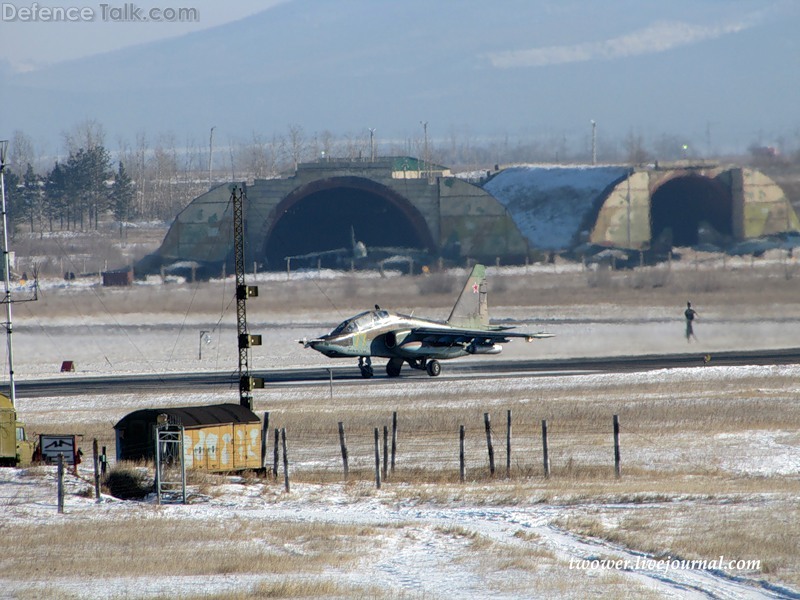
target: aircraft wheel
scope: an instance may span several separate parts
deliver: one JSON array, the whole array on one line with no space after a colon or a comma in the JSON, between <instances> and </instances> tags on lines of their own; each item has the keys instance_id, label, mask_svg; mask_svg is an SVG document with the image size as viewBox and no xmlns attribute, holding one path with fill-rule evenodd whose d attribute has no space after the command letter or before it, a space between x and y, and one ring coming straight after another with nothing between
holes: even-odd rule
<instances>
[{"instance_id":1,"label":"aircraft wheel","mask_svg":"<svg viewBox=\"0 0 800 600\"><path fill-rule=\"evenodd\" d=\"M386 371L388 376L393 378L399 376L400 374L403 362L402 359L390 359L386 366Z\"/></svg>"},{"instance_id":2,"label":"aircraft wheel","mask_svg":"<svg viewBox=\"0 0 800 600\"><path fill-rule=\"evenodd\" d=\"M372 367L370 366L362 366L361 369L361 374L362 378L370 378L373 376L374 372Z\"/></svg>"},{"instance_id":3,"label":"aircraft wheel","mask_svg":"<svg viewBox=\"0 0 800 600\"><path fill-rule=\"evenodd\" d=\"M436 360L430 360L426 366L426 370L429 376L435 377L441 374L441 367L440 363Z\"/></svg>"}]
</instances>

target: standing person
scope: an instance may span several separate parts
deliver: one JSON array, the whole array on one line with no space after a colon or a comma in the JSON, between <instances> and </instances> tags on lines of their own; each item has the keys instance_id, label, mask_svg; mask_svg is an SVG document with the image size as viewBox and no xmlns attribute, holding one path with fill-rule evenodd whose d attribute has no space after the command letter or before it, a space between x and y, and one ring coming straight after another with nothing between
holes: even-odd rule
<instances>
[{"instance_id":1,"label":"standing person","mask_svg":"<svg viewBox=\"0 0 800 600\"><path fill-rule=\"evenodd\" d=\"M693 330L693 322L695 318L699 316L697 312L691 307L691 302L687 302L687 307L684 313L686 324L686 329L685 333L687 342L690 342L693 336L696 342L697 340Z\"/></svg>"}]
</instances>

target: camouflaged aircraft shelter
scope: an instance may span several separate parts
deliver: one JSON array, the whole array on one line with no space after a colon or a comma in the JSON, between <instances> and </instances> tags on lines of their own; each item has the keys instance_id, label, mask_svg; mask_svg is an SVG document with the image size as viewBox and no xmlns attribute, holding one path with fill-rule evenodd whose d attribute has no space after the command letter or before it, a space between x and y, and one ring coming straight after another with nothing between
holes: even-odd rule
<instances>
[{"instance_id":1,"label":"camouflaged aircraft shelter","mask_svg":"<svg viewBox=\"0 0 800 600\"><path fill-rule=\"evenodd\" d=\"M504 169L482 187L501 202L534 247L551 250L569 249L583 243L643 251L658 243L669 246L694 246L705 241L729 242L800 229L798 218L783 190L763 173L750 169L701 163L678 162L637 168L614 166L584 167L557 167L523 166Z\"/></svg>"},{"instance_id":2,"label":"camouflaged aircraft shelter","mask_svg":"<svg viewBox=\"0 0 800 600\"><path fill-rule=\"evenodd\" d=\"M752 169L706 163L680 162L640 167L614 166L518 166L482 173L475 181L453 176L448 169L405 156L372 160L326 160L298 165L293 175L246 184L245 227L246 263L272 270L285 269L287 256L308 255L350 246L356 239L369 249L381 247L420 250L432 258L516 263L543 251L566 251L585 243L645 251L657 240L676 246L692 246L701 241L702 232L712 231L720 239L735 241L787 231L800 231L800 222L783 190L765 174ZM221 184L195 199L176 217L159 250L136 265L139 276L173 264L195 264L217 274L226 263L230 272L232 245L230 186Z\"/></svg>"}]
</instances>

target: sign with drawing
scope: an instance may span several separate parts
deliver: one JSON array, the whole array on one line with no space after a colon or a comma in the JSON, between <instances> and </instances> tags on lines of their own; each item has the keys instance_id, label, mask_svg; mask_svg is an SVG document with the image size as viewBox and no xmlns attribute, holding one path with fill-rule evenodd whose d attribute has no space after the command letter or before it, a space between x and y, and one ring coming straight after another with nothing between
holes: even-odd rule
<instances>
[{"instance_id":1,"label":"sign with drawing","mask_svg":"<svg viewBox=\"0 0 800 600\"><path fill-rule=\"evenodd\" d=\"M40 442L42 460L47 463L57 463L59 453L64 455L64 464L75 465L78 454L77 435L62 435L40 434Z\"/></svg>"}]
</instances>

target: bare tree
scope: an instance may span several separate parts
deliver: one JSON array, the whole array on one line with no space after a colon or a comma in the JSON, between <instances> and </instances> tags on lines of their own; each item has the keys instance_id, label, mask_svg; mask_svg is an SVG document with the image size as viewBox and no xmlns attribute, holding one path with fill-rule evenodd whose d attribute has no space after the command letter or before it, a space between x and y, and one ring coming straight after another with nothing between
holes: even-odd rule
<instances>
[{"instance_id":1,"label":"bare tree","mask_svg":"<svg viewBox=\"0 0 800 600\"><path fill-rule=\"evenodd\" d=\"M656 158L660 160L675 160L684 157L683 146L684 142L682 138L676 135L672 135L662 134L653 144Z\"/></svg>"},{"instance_id":2,"label":"bare tree","mask_svg":"<svg viewBox=\"0 0 800 600\"><path fill-rule=\"evenodd\" d=\"M288 144L289 144L288 148L294 169L296 170L303 157L306 150L306 143L304 137L303 127L297 124L291 124L288 129L289 134Z\"/></svg>"},{"instance_id":3,"label":"bare tree","mask_svg":"<svg viewBox=\"0 0 800 600\"><path fill-rule=\"evenodd\" d=\"M251 141L247 146L242 146L240 150L243 155L240 160L245 166L245 168L254 179L259 179L268 178L276 176L278 172L279 150L279 144L274 137L268 141L262 134L253 132Z\"/></svg>"},{"instance_id":4,"label":"bare tree","mask_svg":"<svg viewBox=\"0 0 800 600\"><path fill-rule=\"evenodd\" d=\"M72 154L76 153L81 149L90 151L105 144L105 131L103 126L97 121L93 119L87 119L77 124L70 130L62 133L68 153Z\"/></svg>"},{"instance_id":5,"label":"bare tree","mask_svg":"<svg viewBox=\"0 0 800 600\"><path fill-rule=\"evenodd\" d=\"M139 216L144 216L147 212L148 207L147 194L151 192L148 178L147 165L149 150L146 134L143 130L136 133L136 144L134 150L134 154L133 161L129 160L127 164L132 165L133 178L136 185L136 196L133 207L135 214Z\"/></svg>"},{"instance_id":6,"label":"bare tree","mask_svg":"<svg viewBox=\"0 0 800 600\"><path fill-rule=\"evenodd\" d=\"M329 130L325 129L321 133L319 137L321 146L321 150L325 153L325 156L331 156L334 154L336 141L334 134Z\"/></svg>"},{"instance_id":7,"label":"bare tree","mask_svg":"<svg viewBox=\"0 0 800 600\"><path fill-rule=\"evenodd\" d=\"M15 130L12 136L9 146L10 146L9 161L12 169L19 174L21 174L26 171L27 165L33 165L35 162L35 156L33 143L30 137L20 130Z\"/></svg>"},{"instance_id":8,"label":"bare tree","mask_svg":"<svg viewBox=\"0 0 800 600\"><path fill-rule=\"evenodd\" d=\"M173 217L181 208L174 193L175 186L177 182L178 164L174 136L171 134L160 137L149 161L150 170L152 174L152 214L161 218L168 219Z\"/></svg>"},{"instance_id":9,"label":"bare tree","mask_svg":"<svg viewBox=\"0 0 800 600\"><path fill-rule=\"evenodd\" d=\"M639 164L649 162L651 159L651 155L645 150L643 138L641 134L635 134L631 131L626 137L623 143L623 148L626 155L626 161L630 164Z\"/></svg>"}]
</instances>

